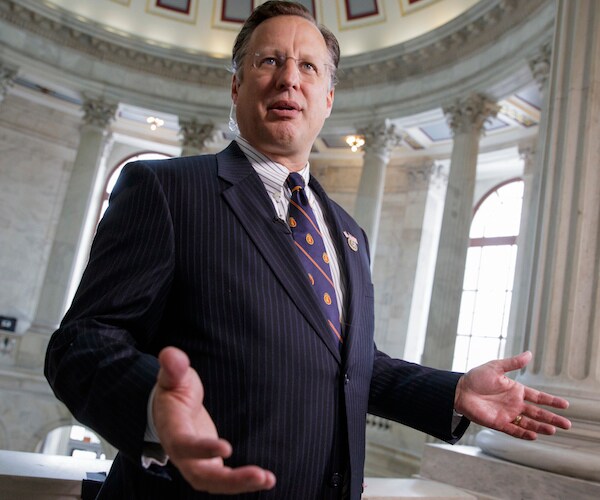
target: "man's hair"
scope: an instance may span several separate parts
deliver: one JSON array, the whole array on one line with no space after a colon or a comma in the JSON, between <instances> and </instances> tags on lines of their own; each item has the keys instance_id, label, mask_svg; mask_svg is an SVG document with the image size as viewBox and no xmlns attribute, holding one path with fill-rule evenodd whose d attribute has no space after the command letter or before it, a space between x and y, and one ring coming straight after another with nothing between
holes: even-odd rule
<instances>
[{"instance_id":1,"label":"man's hair","mask_svg":"<svg viewBox=\"0 0 600 500\"><path fill-rule=\"evenodd\" d=\"M324 26L319 24L307 8L298 3L287 1L269 0L255 9L247 19L244 24L235 41L232 52L232 69L241 82L242 76L243 61L247 53L247 48L252 34L257 27L266 20L274 17L283 16L299 16L311 22L318 28L322 35L326 44L331 60L331 88L336 84L336 70L339 63L340 53L339 44L334 34Z\"/></svg>"}]
</instances>

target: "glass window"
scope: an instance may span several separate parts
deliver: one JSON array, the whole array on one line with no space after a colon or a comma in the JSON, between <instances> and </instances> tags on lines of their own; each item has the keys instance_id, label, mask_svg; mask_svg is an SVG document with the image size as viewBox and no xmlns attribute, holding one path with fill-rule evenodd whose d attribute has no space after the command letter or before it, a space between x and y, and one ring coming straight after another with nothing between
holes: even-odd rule
<instances>
[{"instance_id":1,"label":"glass window","mask_svg":"<svg viewBox=\"0 0 600 500\"><path fill-rule=\"evenodd\" d=\"M497 359L504 355L508 325L517 251L516 241L519 231L524 186L522 180L511 180L495 188L483 197L476 209L470 232L470 245L467 255L453 364L453 371L466 371L491 359Z\"/></svg>"}]
</instances>

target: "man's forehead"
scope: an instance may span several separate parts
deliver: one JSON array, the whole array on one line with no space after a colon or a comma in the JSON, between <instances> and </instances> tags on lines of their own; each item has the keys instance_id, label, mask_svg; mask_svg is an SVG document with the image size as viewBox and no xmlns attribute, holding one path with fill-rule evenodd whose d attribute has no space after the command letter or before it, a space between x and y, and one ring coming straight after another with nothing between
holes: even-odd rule
<instances>
[{"instance_id":1,"label":"man's forehead","mask_svg":"<svg viewBox=\"0 0 600 500\"><path fill-rule=\"evenodd\" d=\"M302 48L313 52L319 50L327 50L324 38L317 26L308 20L298 16L278 16L266 20L256 27L250 39L250 44L254 46L268 46L272 48L277 48L283 45L292 43L309 39L310 43L303 46Z\"/></svg>"}]
</instances>

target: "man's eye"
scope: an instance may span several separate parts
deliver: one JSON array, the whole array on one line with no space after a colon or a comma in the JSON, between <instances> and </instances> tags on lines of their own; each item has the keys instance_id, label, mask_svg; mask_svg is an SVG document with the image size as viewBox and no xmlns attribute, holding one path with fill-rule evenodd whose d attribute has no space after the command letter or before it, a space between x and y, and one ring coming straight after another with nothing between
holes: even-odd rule
<instances>
[{"instance_id":1,"label":"man's eye","mask_svg":"<svg viewBox=\"0 0 600 500\"><path fill-rule=\"evenodd\" d=\"M310 62L306 61L301 61L300 63L300 67L302 71L313 73L318 73L316 65Z\"/></svg>"},{"instance_id":2,"label":"man's eye","mask_svg":"<svg viewBox=\"0 0 600 500\"><path fill-rule=\"evenodd\" d=\"M263 66L276 66L278 61L277 62L277 58L273 56L267 56L262 59L260 64Z\"/></svg>"}]
</instances>

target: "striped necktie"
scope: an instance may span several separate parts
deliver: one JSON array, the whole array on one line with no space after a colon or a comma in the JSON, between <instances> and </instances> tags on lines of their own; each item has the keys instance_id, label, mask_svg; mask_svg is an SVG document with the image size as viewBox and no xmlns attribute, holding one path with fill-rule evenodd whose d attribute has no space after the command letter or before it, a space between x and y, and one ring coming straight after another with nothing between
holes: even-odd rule
<instances>
[{"instance_id":1,"label":"striped necktie","mask_svg":"<svg viewBox=\"0 0 600 500\"><path fill-rule=\"evenodd\" d=\"M294 240L297 253L306 271L310 282L327 319L330 328L340 346L344 343L341 334L339 310L333 281L329 263L329 257L326 251L321 233L317 225L315 216L308 202L308 198L304 189L305 185L304 180L300 174L291 172L286 181L291 191L291 195L288 216L288 220Z\"/></svg>"}]
</instances>

